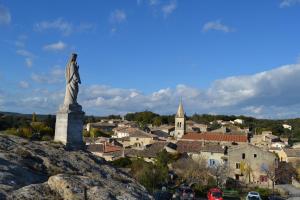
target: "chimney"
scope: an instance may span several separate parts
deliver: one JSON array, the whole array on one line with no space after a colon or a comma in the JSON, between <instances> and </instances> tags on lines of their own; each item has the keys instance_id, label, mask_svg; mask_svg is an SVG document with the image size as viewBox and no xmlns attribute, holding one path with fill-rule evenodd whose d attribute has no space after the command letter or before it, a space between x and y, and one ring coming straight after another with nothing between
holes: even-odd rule
<instances>
[{"instance_id":1,"label":"chimney","mask_svg":"<svg viewBox=\"0 0 300 200\"><path fill-rule=\"evenodd\" d=\"M122 151L122 158L126 157L125 156L125 148L123 146Z\"/></svg>"},{"instance_id":2,"label":"chimney","mask_svg":"<svg viewBox=\"0 0 300 200\"><path fill-rule=\"evenodd\" d=\"M106 141L104 141L104 153L106 150Z\"/></svg>"}]
</instances>

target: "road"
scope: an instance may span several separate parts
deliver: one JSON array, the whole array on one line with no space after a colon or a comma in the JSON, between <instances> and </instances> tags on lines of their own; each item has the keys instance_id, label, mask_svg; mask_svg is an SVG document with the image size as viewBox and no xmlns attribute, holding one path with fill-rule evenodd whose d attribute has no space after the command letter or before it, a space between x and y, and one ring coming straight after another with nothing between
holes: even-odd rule
<instances>
[{"instance_id":1,"label":"road","mask_svg":"<svg viewBox=\"0 0 300 200\"><path fill-rule=\"evenodd\" d=\"M288 184L284 184L286 185L279 185L275 186L278 187L288 192L289 193L289 197L288 200L299 200L300 198L300 189L297 188L292 185Z\"/></svg>"}]
</instances>

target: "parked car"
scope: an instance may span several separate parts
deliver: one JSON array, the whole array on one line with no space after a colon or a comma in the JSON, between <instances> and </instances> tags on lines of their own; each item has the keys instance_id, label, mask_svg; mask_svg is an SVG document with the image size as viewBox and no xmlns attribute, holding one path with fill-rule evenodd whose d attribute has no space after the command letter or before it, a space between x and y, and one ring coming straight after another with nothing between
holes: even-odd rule
<instances>
[{"instance_id":1,"label":"parked car","mask_svg":"<svg viewBox=\"0 0 300 200\"><path fill-rule=\"evenodd\" d=\"M209 190L207 194L207 199L210 200L223 200L223 192L218 188L213 188Z\"/></svg>"},{"instance_id":2,"label":"parked car","mask_svg":"<svg viewBox=\"0 0 300 200\"><path fill-rule=\"evenodd\" d=\"M186 186L182 186L178 188L175 192L172 197L172 199L177 200L194 200L195 198L195 194L194 192L190 187Z\"/></svg>"},{"instance_id":3,"label":"parked car","mask_svg":"<svg viewBox=\"0 0 300 200\"><path fill-rule=\"evenodd\" d=\"M171 200L172 198L172 194L170 192L166 191L157 191L159 192L155 192L154 195L153 194L155 200Z\"/></svg>"},{"instance_id":4,"label":"parked car","mask_svg":"<svg viewBox=\"0 0 300 200\"><path fill-rule=\"evenodd\" d=\"M252 191L248 193L246 197L246 200L262 200L259 193L257 192Z\"/></svg>"},{"instance_id":5,"label":"parked car","mask_svg":"<svg viewBox=\"0 0 300 200\"><path fill-rule=\"evenodd\" d=\"M270 196L269 195L268 200L284 200L286 199L278 196L272 196L274 195Z\"/></svg>"}]
</instances>

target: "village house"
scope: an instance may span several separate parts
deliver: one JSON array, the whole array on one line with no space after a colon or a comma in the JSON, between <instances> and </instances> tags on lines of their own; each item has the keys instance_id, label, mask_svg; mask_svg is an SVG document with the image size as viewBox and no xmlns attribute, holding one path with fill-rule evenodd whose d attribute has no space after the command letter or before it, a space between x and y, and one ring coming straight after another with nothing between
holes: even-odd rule
<instances>
[{"instance_id":1,"label":"village house","mask_svg":"<svg viewBox=\"0 0 300 200\"><path fill-rule=\"evenodd\" d=\"M103 158L107 161L112 161L120 158L124 152L124 150L122 147L115 145L112 144L105 141L101 141L103 142L91 143L88 145L87 146L87 150L94 154L95 155Z\"/></svg>"},{"instance_id":2,"label":"village house","mask_svg":"<svg viewBox=\"0 0 300 200\"><path fill-rule=\"evenodd\" d=\"M282 124L282 127L285 129L292 130L292 126L287 124Z\"/></svg>"},{"instance_id":3,"label":"village house","mask_svg":"<svg viewBox=\"0 0 300 200\"><path fill-rule=\"evenodd\" d=\"M164 150L165 150L169 153L173 154L177 153L177 145L173 143L164 141L159 141L149 145L144 149L143 150L131 149L126 149L125 151L125 155L130 158L141 158L143 159L147 162L152 162L154 163L157 157L158 153Z\"/></svg>"},{"instance_id":4,"label":"village house","mask_svg":"<svg viewBox=\"0 0 300 200\"><path fill-rule=\"evenodd\" d=\"M235 119L233 122L236 124L244 124L244 120L242 119Z\"/></svg>"},{"instance_id":5,"label":"village house","mask_svg":"<svg viewBox=\"0 0 300 200\"><path fill-rule=\"evenodd\" d=\"M271 186L272 182L267 176L266 170L271 170L276 163L276 156L275 154L262 149L256 146L249 144L244 144L228 150L228 160L230 172L230 176L235 179L246 183Z\"/></svg>"},{"instance_id":6,"label":"village house","mask_svg":"<svg viewBox=\"0 0 300 200\"><path fill-rule=\"evenodd\" d=\"M186 123L186 131L189 132L199 132L197 133L203 132L207 132L207 130L208 126L205 124L200 124L195 122L191 120L187 120Z\"/></svg>"},{"instance_id":7,"label":"village house","mask_svg":"<svg viewBox=\"0 0 300 200\"><path fill-rule=\"evenodd\" d=\"M148 133L137 128L123 128L119 129L118 127L117 131L115 128L115 133L113 136L113 138L117 138L118 141L125 147L129 147L142 149L146 147L145 146L153 143L158 140L158 137L157 136L150 133Z\"/></svg>"},{"instance_id":8,"label":"village house","mask_svg":"<svg viewBox=\"0 0 300 200\"><path fill-rule=\"evenodd\" d=\"M170 136L174 134L175 128L175 126L169 125L162 125L158 127L151 128L151 134L152 134L156 135L159 139L163 140L167 140Z\"/></svg>"},{"instance_id":9,"label":"village house","mask_svg":"<svg viewBox=\"0 0 300 200\"><path fill-rule=\"evenodd\" d=\"M220 144L212 143L206 143L203 141L184 141L182 140L177 142L177 149L178 153L187 153L194 161L198 161L204 158L207 162L207 166L211 167L223 164L227 164L228 157L227 155L228 147L219 145Z\"/></svg>"},{"instance_id":10,"label":"village house","mask_svg":"<svg viewBox=\"0 0 300 200\"><path fill-rule=\"evenodd\" d=\"M86 125L86 129L88 132L93 128L95 128L101 131L106 132L112 132L112 130L116 127L118 126L114 123L110 123L102 121L103 122L89 123Z\"/></svg>"},{"instance_id":11,"label":"village house","mask_svg":"<svg viewBox=\"0 0 300 200\"><path fill-rule=\"evenodd\" d=\"M282 148L284 149L280 149L282 150L278 152L278 156L280 161L290 163L295 167L300 167L300 149L296 148Z\"/></svg>"},{"instance_id":12,"label":"village house","mask_svg":"<svg viewBox=\"0 0 300 200\"><path fill-rule=\"evenodd\" d=\"M272 132L268 131L263 131L261 135L255 135L251 138L251 142L250 143L254 145L264 149L267 150L281 148L285 147L286 145L281 139L281 138L277 136L272 134Z\"/></svg>"}]
</instances>

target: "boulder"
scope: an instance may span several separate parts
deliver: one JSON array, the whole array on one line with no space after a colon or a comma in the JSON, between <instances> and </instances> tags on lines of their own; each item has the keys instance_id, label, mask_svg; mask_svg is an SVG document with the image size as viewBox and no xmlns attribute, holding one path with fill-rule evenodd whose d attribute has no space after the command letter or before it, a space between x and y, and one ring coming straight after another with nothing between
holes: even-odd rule
<instances>
[{"instance_id":1,"label":"boulder","mask_svg":"<svg viewBox=\"0 0 300 200\"><path fill-rule=\"evenodd\" d=\"M79 199L88 199L94 200L103 199L107 200L112 199L152 199L144 187L139 184L127 174L115 168L103 159L92 154L86 150L72 151L66 150L62 144L54 142L49 142L31 141L15 136L0 134L0 199L70 199L74 200Z\"/></svg>"}]
</instances>

